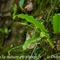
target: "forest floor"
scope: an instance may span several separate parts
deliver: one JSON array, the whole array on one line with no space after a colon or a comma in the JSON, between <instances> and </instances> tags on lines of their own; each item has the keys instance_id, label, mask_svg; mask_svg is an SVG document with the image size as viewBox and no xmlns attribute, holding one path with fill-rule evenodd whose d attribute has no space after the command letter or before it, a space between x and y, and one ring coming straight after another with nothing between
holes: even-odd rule
<instances>
[{"instance_id":1,"label":"forest floor","mask_svg":"<svg viewBox=\"0 0 60 60\"><path fill-rule=\"evenodd\" d=\"M6 14L6 13L3 14L3 17L0 19L0 26L1 28L0 28L0 57L1 59L6 59L7 60L11 59L11 60L60 60L60 57L59 57L60 56L60 34L54 34L54 32L53 32L52 20L53 20L53 17L56 13L60 13L60 1L59 0L57 1L57 0L53 1L52 0L50 1L50 0L47 0L45 1L45 0L43 0L41 1L41 0L32 0L31 1L29 0L27 1L27 0L25 0L25 2L23 3L23 7L20 6L20 5L18 4L20 1L17 0L18 1L18 3L16 2L14 6L13 9L12 9L13 11L12 11L12 16L9 15L9 14L11 11L7 15L4 15L4 14ZM35 19L43 24L44 24L45 27L47 31L47 32L49 35L50 38L50 37L54 45L54 48L51 47L48 41L46 41L47 39L45 39L45 37L41 39L41 41L38 41L39 42L31 43L31 41L33 42L32 40L35 40L30 38L37 37L39 38L41 31L39 32L39 29L36 27L37 26L29 22L26 21L29 20L28 16L32 19L31 16L33 16L34 19ZM15 15L23 14L22 17L26 15L29 15L24 19L22 18L17 17L13 19L13 18ZM26 47L26 50L23 50L24 43L26 42L26 40L28 40L31 39L31 41L27 43L28 46ZM33 58L30 58L31 56L33 56ZM28 45L29 43L31 43L30 45ZM5 9L7 9L6 6ZM13 4L11 4L12 2L10 4L13 5ZM24 1L24 0L21 0ZM6 16L8 16L6 17ZM7 17L9 17L7 18ZM26 19L28 19L26 20ZM4 20L2 21L2 20ZM45 35L43 34L43 35ZM38 44L36 45L36 44ZM12 56L14 56L12 57ZM28 56L30 56L28 57ZM15 57L13 58L13 57ZM21 4L21 3L20 3ZM3 18L4 17L4 18ZM8 57L9 56L9 57ZM17 57L16 57L17 56ZM20 58L19 58L20 57ZM59 57L59 58L58 57Z\"/></svg>"}]
</instances>

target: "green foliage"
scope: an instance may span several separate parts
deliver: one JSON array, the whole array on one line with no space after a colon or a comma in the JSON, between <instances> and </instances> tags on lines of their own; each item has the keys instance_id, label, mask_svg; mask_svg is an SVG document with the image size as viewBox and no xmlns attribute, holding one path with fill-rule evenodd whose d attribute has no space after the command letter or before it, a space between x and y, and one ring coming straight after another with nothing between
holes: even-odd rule
<instances>
[{"instance_id":1,"label":"green foliage","mask_svg":"<svg viewBox=\"0 0 60 60\"><path fill-rule=\"evenodd\" d=\"M4 33L4 32L2 28L0 28L0 32Z\"/></svg>"},{"instance_id":2,"label":"green foliage","mask_svg":"<svg viewBox=\"0 0 60 60\"><path fill-rule=\"evenodd\" d=\"M33 16L28 16L27 14L23 15L25 14L17 14L19 15L15 15L13 18L15 19L16 16L19 18L25 19L29 22L37 26L42 32L46 32L46 30L44 26L41 22L38 22L35 18L34 20Z\"/></svg>"},{"instance_id":3,"label":"green foliage","mask_svg":"<svg viewBox=\"0 0 60 60\"><path fill-rule=\"evenodd\" d=\"M16 3L13 8L13 13L14 11L13 15L15 15L17 11L17 8Z\"/></svg>"},{"instance_id":4,"label":"green foliage","mask_svg":"<svg viewBox=\"0 0 60 60\"><path fill-rule=\"evenodd\" d=\"M21 45L19 46L17 46L9 50L8 49L8 53L9 55L12 50L22 47L21 46Z\"/></svg>"},{"instance_id":5,"label":"green foliage","mask_svg":"<svg viewBox=\"0 0 60 60\"><path fill-rule=\"evenodd\" d=\"M4 31L1 27L0 29L0 32L4 33L9 34L9 32L10 32L12 31L7 28L4 29Z\"/></svg>"},{"instance_id":6,"label":"green foliage","mask_svg":"<svg viewBox=\"0 0 60 60\"><path fill-rule=\"evenodd\" d=\"M52 20L53 25L53 29L55 34L60 33L60 14L55 14L53 17L53 22Z\"/></svg>"},{"instance_id":7,"label":"green foliage","mask_svg":"<svg viewBox=\"0 0 60 60\"><path fill-rule=\"evenodd\" d=\"M41 32L40 35L41 39L43 37L47 37L45 32Z\"/></svg>"},{"instance_id":8,"label":"green foliage","mask_svg":"<svg viewBox=\"0 0 60 60\"><path fill-rule=\"evenodd\" d=\"M1 35L5 36L5 34L7 35L12 31L7 28L4 29L4 31L1 27L0 29L0 34L1 32L0 36Z\"/></svg>"},{"instance_id":9,"label":"green foliage","mask_svg":"<svg viewBox=\"0 0 60 60\"><path fill-rule=\"evenodd\" d=\"M0 47L1 47L4 41L4 38L6 38L6 36L12 31L7 28L4 29L4 31L1 27L0 29ZM5 34L6 34L6 35L5 36Z\"/></svg>"},{"instance_id":10,"label":"green foliage","mask_svg":"<svg viewBox=\"0 0 60 60\"><path fill-rule=\"evenodd\" d=\"M20 0L19 3L20 8L23 9L23 5L25 0Z\"/></svg>"},{"instance_id":11,"label":"green foliage","mask_svg":"<svg viewBox=\"0 0 60 60\"><path fill-rule=\"evenodd\" d=\"M12 31L7 28L5 28L4 31L4 33L8 34Z\"/></svg>"},{"instance_id":12,"label":"green foliage","mask_svg":"<svg viewBox=\"0 0 60 60\"><path fill-rule=\"evenodd\" d=\"M53 29L55 34L56 34L59 33L60 33L60 23L59 25L60 21L59 22L60 17L59 14L55 14L55 13L59 13L60 8L59 10L60 4L60 0L34 0L32 1L34 6L33 7L33 11L30 13L34 16L30 16L26 14L27 15L21 14L15 15L19 12L20 13L22 12L18 11L21 9L23 12L24 10L23 5L25 5L24 2L25 0L19 0L19 10L18 10L17 11L17 7L15 4L13 10L14 14L13 12L13 17L14 19L17 15L18 18L26 19L27 22L32 23L32 24L25 23L24 21L22 22L15 22L19 19L16 20L15 18L16 21L13 23L21 24L19 25L24 25L24 28L26 26L30 27L28 29L30 28L31 29L32 28L36 30L33 30L34 35L33 33L32 38L29 39L25 41L24 46L23 44L23 48L24 50L25 50L27 46L28 45L32 43L32 42L35 43L41 43L37 45L39 46L34 46L34 48L32 52L33 54L32 53L31 56L35 55L33 56L37 56L38 55L42 57L42 60L52 60L48 58L51 58L52 56L56 56L60 55L60 52L56 54L54 54L56 49L56 47L55 49L51 39L50 40L49 32L51 36L54 41L55 41L55 38L56 40L59 36L58 35L56 39L56 37L55 35L53 36L52 32L53 33L51 25L51 23L50 23L52 19L51 19L53 15L53 22L52 20L53 25ZM3 47L2 52L0 48L0 55L4 55L3 56L7 54L8 56L7 52L15 56L15 55L18 56L19 54L19 58L21 53L21 52L23 53L21 54L24 55L25 53L25 56L30 53L32 51L30 51L26 53L24 52L22 52L23 51L23 50L21 50L22 48L20 48L21 46L22 45L14 47L14 43L12 48L9 44L4 45L7 47ZM8 33L12 31L7 28L4 29L0 28L0 38L1 36L0 41L0 46L1 48L4 38L5 40L5 35L6 35L10 34ZM50 48L47 42L46 43L46 39L52 47L53 49L54 47L54 50L50 49ZM45 25L44 25L39 21L38 21L35 19L33 18L35 17L43 22ZM47 29L46 31L45 26L47 28L49 33L47 33ZM22 59L18 58L16 59L14 60L20 60ZM36 60L40 60L40 58L38 59L33 59ZM13 37L13 34L12 37L14 38L16 37ZM29 11L28 14L30 14ZM35 28L36 25L37 28ZM12 41L14 40L15 41L13 38ZM10 43L12 42L10 41L9 41ZM17 34L19 35L18 32ZM16 49L16 54L15 52ZM30 31L32 30L28 30ZM9 38L8 40L10 40ZM18 49L18 53L17 51ZM45 57L46 59L44 59ZM9 60L8 58L7 60ZM31 60L30 58L29 60ZM29 0L26 0L27 1ZM35 32L36 31L38 32ZM47 55L47 58L46 57Z\"/></svg>"},{"instance_id":13,"label":"green foliage","mask_svg":"<svg viewBox=\"0 0 60 60\"><path fill-rule=\"evenodd\" d=\"M34 37L32 38L28 40L27 39L23 46L23 49L26 50L26 48L29 44L34 43L38 41L38 37Z\"/></svg>"},{"instance_id":14,"label":"green foliage","mask_svg":"<svg viewBox=\"0 0 60 60\"><path fill-rule=\"evenodd\" d=\"M47 41L48 41L52 48L54 48L54 43L53 45L52 41L47 33L47 32L44 26L40 21L39 23L36 19L35 20L33 16L29 16L26 14L20 14L16 15L12 18L15 19L16 17L20 18L28 20L26 21L29 22L37 26L37 28L39 28L41 32L44 32L46 37L47 37ZM36 40L36 38L29 39L32 41L30 41L26 40L24 46L23 45L24 48L23 49L25 50L27 45Z\"/></svg>"}]
</instances>

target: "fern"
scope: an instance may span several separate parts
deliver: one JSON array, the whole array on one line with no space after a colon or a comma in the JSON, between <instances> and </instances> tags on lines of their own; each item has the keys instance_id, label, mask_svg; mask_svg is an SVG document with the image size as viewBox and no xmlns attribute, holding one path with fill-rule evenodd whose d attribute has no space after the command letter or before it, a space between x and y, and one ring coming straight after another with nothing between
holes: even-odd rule
<instances>
[{"instance_id":1,"label":"fern","mask_svg":"<svg viewBox=\"0 0 60 60\"><path fill-rule=\"evenodd\" d=\"M41 32L45 33L46 38L47 36L47 41L48 41L52 48L54 48L54 45L48 34L46 33L47 31L44 26L40 21L39 23L36 19L35 20L33 16L30 16L26 14L19 14L17 15L16 14L13 18L14 20L17 16L18 18L26 19L26 21L31 23L37 26L37 28L39 28ZM30 41L26 40L24 45L23 46L24 51L25 50L27 46L27 45L32 44L30 43L37 39L34 38L29 40L32 40Z\"/></svg>"}]
</instances>

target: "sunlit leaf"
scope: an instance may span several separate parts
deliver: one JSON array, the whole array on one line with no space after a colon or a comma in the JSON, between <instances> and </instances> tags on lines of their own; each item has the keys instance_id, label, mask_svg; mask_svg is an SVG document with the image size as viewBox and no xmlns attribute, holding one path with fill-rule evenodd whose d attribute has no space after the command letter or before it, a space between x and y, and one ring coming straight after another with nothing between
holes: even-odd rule
<instances>
[{"instance_id":1,"label":"sunlit leaf","mask_svg":"<svg viewBox=\"0 0 60 60\"><path fill-rule=\"evenodd\" d=\"M60 14L55 14L53 17L53 21L52 24L53 22L53 27L54 33L57 33L55 34L60 33Z\"/></svg>"},{"instance_id":2,"label":"sunlit leaf","mask_svg":"<svg viewBox=\"0 0 60 60\"><path fill-rule=\"evenodd\" d=\"M44 26L41 22L38 22L35 18L34 20L33 16L28 16L27 14L23 15L25 14L18 14L17 17L20 18L25 19L29 22L32 23L38 27L41 31L46 32L46 30ZM14 18L15 18L15 17L14 16Z\"/></svg>"},{"instance_id":3,"label":"sunlit leaf","mask_svg":"<svg viewBox=\"0 0 60 60\"><path fill-rule=\"evenodd\" d=\"M47 37L45 32L41 32L40 35L41 39L43 37Z\"/></svg>"}]
</instances>

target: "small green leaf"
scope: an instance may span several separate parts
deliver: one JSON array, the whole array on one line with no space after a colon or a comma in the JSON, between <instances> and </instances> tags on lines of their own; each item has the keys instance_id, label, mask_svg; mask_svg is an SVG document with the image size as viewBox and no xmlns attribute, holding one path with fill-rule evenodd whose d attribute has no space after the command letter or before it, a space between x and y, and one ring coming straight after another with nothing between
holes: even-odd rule
<instances>
[{"instance_id":1,"label":"small green leaf","mask_svg":"<svg viewBox=\"0 0 60 60\"><path fill-rule=\"evenodd\" d=\"M43 37L47 37L45 32L41 32L40 35L41 39Z\"/></svg>"},{"instance_id":2,"label":"small green leaf","mask_svg":"<svg viewBox=\"0 0 60 60\"><path fill-rule=\"evenodd\" d=\"M13 8L14 13L12 14L16 14L17 10L17 8L16 3Z\"/></svg>"},{"instance_id":3,"label":"small green leaf","mask_svg":"<svg viewBox=\"0 0 60 60\"><path fill-rule=\"evenodd\" d=\"M5 33L8 33L8 28L5 28L4 32L5 30Z\"/></svg>"},{"instance_id":4,"label":"small green leaf","mask_svg":"<svg viewBox=\"0 0 60 60\"><path fill-rule=\"evenodd\" d=\"M8 33L12 31L7 29L9 28L5 28L4 31L6 34L10 34Z\"/></svg>"},{"instance_id":5,"label":"small green leaf","mask_svg":"<svg viewBox=\"0 0 60 60\"><path fill-rule=\"evenodd\" d=\"M23 8L24 0L20 0L19 2L20 8L24 9Z\"/></svg>"}]
</instances>

